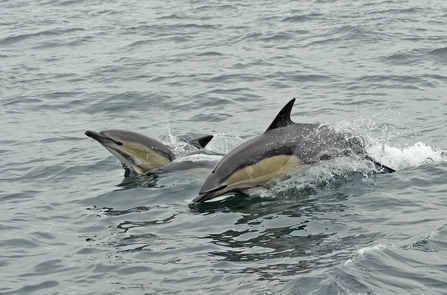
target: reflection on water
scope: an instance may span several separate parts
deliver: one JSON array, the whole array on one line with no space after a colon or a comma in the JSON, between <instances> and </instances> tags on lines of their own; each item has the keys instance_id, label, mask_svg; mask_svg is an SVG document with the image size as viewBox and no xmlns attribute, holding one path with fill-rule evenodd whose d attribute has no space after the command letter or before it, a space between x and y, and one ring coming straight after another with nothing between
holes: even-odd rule
<instances>
[{"instance_id":1,"label":"reflection on water","mask_svg":"<svg viewBox=\"0 0 447 295\"><path fill-rule=\"evenodd\" d=\"M137 227L143 227L153 225L158 225L171 222L175 217L175 215L173 215L166 218L159 220L142 221L138 222L130 221L125 221L121 223L116 228L123 229L125 233L126 232L130 229Z\"/></svg>"},{"instance_id":2,"label":"reflection on water","mask_svg":"<svg viewBox=\"0 0 447 295\"><path fill-rule=\"evenodd\" d=\"M101 210L105 215L114 216L127 214L137 212L147 211L151 209L151 207L143 206L138 206L133 208L122 210L115 210L112 208L105 208L107 207L101 208Z\"/></svg>"},{"instance_id":3,"label":"reflection on water","mask_svg":"<svg viewBox=\"0 0 447 295\"><path fill-rule=\"evenodd\" d=\"M374 191L374 179L379 174L342 170L330 174L325 169L315 177L314 171L310 170L275 186L276 194L268 197L252 197L237 193L215 201L186 206L184 202L167 205L165 200L162 205L142 205L129 207L121 195L131 198L137 193L137 199L148 204L171 196L173 191L177 191L177 186L159 186L157 182L166 183L165 176L156 178L131 174L125 177L120 185L127 189L104 195L118 207L110 206L96 209L100 216L108 216L107 223L118 231L111 237L105 237L100 240L108 247L115 249L115 254L131 261L140 257L150 257L143 263L154 264L166 264L176 260L188 270L192 262L183 258L191 255L202 258L200 264L212 268L215 272L238 276L242 274L254 276L259 280L284 282L296 277L314 274L320 270L335 269L352 258L352 253L356 251L355 245L369 245L385 236L382 232L369 231L349 221L359 213L352 209L349 200ZM325 291L344 290L343 282L323 279L317 275L308 279L309 286L323 295ZM151 183L151 196L145 194L146 190L139 189ZM294 290L305 290L297 283L289 286ZM349 280L349 275L341 269L340 273L344 280ZM323 288L317 287L321 283L328 284ZM225 220L224 224L215 221ZM359 290L365 289L359 286Z\"/></svg>"},{"instance_id":4,"label":"reflection on water","mask_svg":"<svg viewBox=\"0 0 447 295\"><path fill-rule=\"evenodd\" d=\"M117 185L119 187L123 189L123 190L127 190L139 187L140 188L146 188L157 187L157 181L158 177L156 176L150 176L140 175L136 173L133 171L126 170L124 173L124 178L121 183Z\"/></svg>"}]
</instances>

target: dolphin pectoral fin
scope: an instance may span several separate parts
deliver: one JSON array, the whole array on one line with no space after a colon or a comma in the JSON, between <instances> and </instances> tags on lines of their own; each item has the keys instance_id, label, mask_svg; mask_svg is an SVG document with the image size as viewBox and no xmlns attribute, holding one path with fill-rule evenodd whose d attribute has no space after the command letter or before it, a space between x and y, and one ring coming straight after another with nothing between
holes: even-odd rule
<instances>
[{"instance_id":1,"label":"dolphin pectoral fin","mask_svg":"<svg viewBox=\"0 0 447 295\"><path fill-rule=\"evenodd\" d=\"M200 149L205 148L205 147L211 140L214 136L212 135L208 135L206 136L200 137L192 140L188 142L197 148Z\"/></svg>"},{"instance_id":2,"label":"dolphin pectoral fin","mask_svg":"<svg viewBox=\"0 0 447 295\"><path fill-rule=\"evenodd\" d=\"M145 171L144 174L148 176L159 176L161 174L165 174L170 172L172 171L167 171L163 170L164 165L163 167L162 165L162 167L149 170Z\"/></svg>"},{"instance_id":3,"label":"dolphin pectoral fin","mask_svg":"<svg viewBox=\"0 0 447 295\"><path fill-rule=\"evenodd\" d=\"M132 164L132 167L137 174L142 175L146 175L146 173L142 167L136 164Z\"/></svg>"},{"instance_id":4,"label":"dolphin pectoral fin","mask_svg":"<svg viewBox=\"0 0 447 295\"><path fill-rule=\"evenodd\" d=\"M365 159L370 161L374 163L373 164L382 169L384 170L380 172L392 173L397 171L389 167L378 162L372 158L368 155L367 156L366 154Z\"/></svg>"},{"instance_id":5,"label":"dolphin pectoral fin","mask_svg":"<svg viewBox=\"0 0 447 295\"><path fill-rule=\"evenodd\" d=\"M378 162L373 163L378 166L382 169L383 169L383 172L388 173L392 173L397 171L389 167Z\"/></svg>"},{"instance_id":6,"label":"dolphin pectoral fin","mask_svg":"<svg viewBox=\"0 0 447 295\"><path fill-rule=\"evenodd\" d=\"M150 169L152 170L145 171L145 175L150 176L156 175L160 173L159 170L160 169Z\"/></svg>"}]
</instances>

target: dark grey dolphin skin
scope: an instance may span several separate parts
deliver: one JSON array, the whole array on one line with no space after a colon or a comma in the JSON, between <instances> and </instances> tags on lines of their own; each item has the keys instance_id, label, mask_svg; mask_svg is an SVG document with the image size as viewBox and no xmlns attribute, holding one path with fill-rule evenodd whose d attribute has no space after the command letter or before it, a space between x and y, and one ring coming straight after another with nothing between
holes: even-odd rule
<instances>
[{"instance_id":1,"label":"dark grey dolphin skin","mask_svg":"<svg viewBox=\"0 0 447 295\"><path fill-rule=\"evenodd\" d=\"M363 139L348 132L338 132L327 125L294 123L290 118L291 110L296 99L292 99L279 113L264 133L245 142L231 151L221 159L213 169L204 182L197 197L193 201L193 203L203 202L229 192L240 192L251 191L257 187L263 187L277 180L288 178L292 172L304 165L341 156L354 156L372 161L378 167L386 172L394 172L394 170L375 161L365 153Z\"/></svg>"},{"instance_id":2,"label":"dark grey dolphin skin","mask_svg":"<svg viewBox=\"0 0 447 295\"><path fill-rule=\"evenodd\" d=\"M87 131L84 134L99 142L102 145L111 153L120 160L125 169L133 168L138 174L144 175L148 170L157 169L169 163L175 159L175 156L168 146L159 141L134 132L121 130L106 130L101 132ZM199 149L204 148L213 137L212 135L207 135L188 142L193 146Z\"/></svg>"}]
</instances>

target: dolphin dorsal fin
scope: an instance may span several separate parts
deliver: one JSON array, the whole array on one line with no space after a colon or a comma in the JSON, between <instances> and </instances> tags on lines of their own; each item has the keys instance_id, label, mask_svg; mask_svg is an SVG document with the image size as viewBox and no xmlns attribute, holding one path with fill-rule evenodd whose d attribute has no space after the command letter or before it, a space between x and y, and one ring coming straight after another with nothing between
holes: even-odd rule
<instances>
[{"instance_id":1,"label":"dolphin dorsal fin","mask_svg":"<svg viewBox=\"0 0 447 295\"><path fill-rule=\"evenodd\" d=\"M291 113L295 100L295 98L294 98L288 102L281 110L277 115L270 125L267 129L266 131L273 129L284 127L288 125L293 123L293 122L290 117Z\"/></svg>"},{"instance_id":2,"label":"dolphin dorsal fin","mask_svg":"<svg viewBox=\"0 0 447 295\"><path fill-rule=\"evenodd\" d=\"M204 147L210 142L213 137L213 135L209 135L205 136L191 140L191 141L188 142L197 148L200 149L206 148Z\"/></svg>"}]
</instances>

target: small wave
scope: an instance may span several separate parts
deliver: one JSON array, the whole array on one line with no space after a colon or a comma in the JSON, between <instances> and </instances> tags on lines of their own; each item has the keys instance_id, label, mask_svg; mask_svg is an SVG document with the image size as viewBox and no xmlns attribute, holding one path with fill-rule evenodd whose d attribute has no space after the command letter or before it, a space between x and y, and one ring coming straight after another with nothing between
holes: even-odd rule
<instances>
[{"instance_id":1,"label":"small wave","mask_svg":"<svg viewBox=\"0 0 447 295\"><path fill-rule=\"evenodd\" d=\"M395 65L405 65L403 66L415 65L419 64L423 62L423 59L421 58L424 54L423 50L413 49L412 50L402 51L403 50L398 51L386 56L380 57L380 59L387 63L389 63Z\"/></svg>"},{"instance_id":2,"label":"small wave","mask_svg":"<svg viewBox=\"0 0 447 295\"><path fill-rule=\"evenodd\" d=\"M68 29L54 29L42 31L36 33L24 34L13 36L7 37L1 40L0 41L0 45L11 45L13 44L30 38L42 36L47 36L62 35L73 32L78 31L84 31L84 29L82 28L70 28Z\"/></svg>"},{"instance_id":3,"label":"small wave","mask_svg":"<svg viewBox=\"0 0 447 295\"><path fill-rule=\"evenodd\" d=\"M84 0L70 0L61 2L60 3L59 5L61 6L65 6L78 4L84 2Z\"/></svg>"},{"instance_id":4,"label":"small wave","mask_svg":"<svg viewBox=\"0 0 447 295\"><path fill-rule=\"evenodd\" d=\"M438 48L431 51L427 54L430 56L435 60L440 63L447 63L447 47L441 47L443 48Z\"/></svg>"},{"instance_id":5,"label":"small wave","mask_svg":"<svg viewBox=\"0 0 447 295\"><path fill-rule=\"evenodd\" d=\"M446 249L447 243L446 236L447 238L447 231L444 226L443 228L432 232L426 235L422 238L413 243L401 247L405 250L416 250L424 252L438 252Z\"/></svg>"},{"instance_id":6,"label":"small wave","mask_svg":"<svg viewBox=\"0 0 447 295\"><path fill-rule=\"evenodd\" d=\"M221 56L225 55L221 53L216 51L208 51L198 54L198 56Z\"/></svg>"},{"instance_id":7,"label":"small wave","mask_svg":"<svg viewBox=\"0 0 447 295\"><path fill-rule=\"evenodd\" d=\"M179 13L175 13L173 14L167 15L159 17L158 18L159 20L166 19L171 19L178 20L187 18L183 15L177 14Z\"/></svg>"},{"instance_id":8,"label":"small wave","mask_svg":"<svg viewBox=\"0 0 447 295\"><path fill-rule=\"evenodd\" d=\"M319 17L323 16L323 14L315 13L310 13L312 14L296 15L287 17L282 20L284 22L290 22L294 23L296 22L300 23L303 22L310 21Z\"/></svg>"},{"instance_id":9,"label":"small wave","mask_svg":"<svg viewBox=\"0 0 447 295\"><path fill-rule=\"evenodd\" d=\"M351 263L356 260L360 259L361 258L367 253L373 251L381 250L389 247L383 244L379 244L374 246L369 247L365 247L358 250L353 257L347 260L344 264L345 266Z\"/></svg>"}]
</instances>

